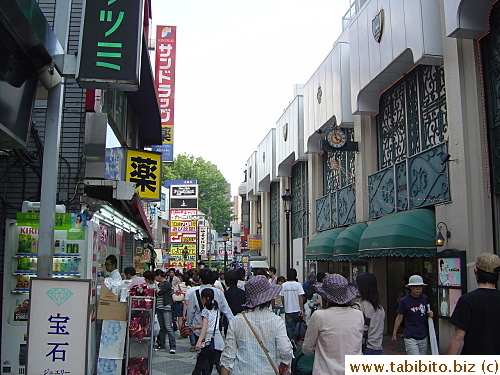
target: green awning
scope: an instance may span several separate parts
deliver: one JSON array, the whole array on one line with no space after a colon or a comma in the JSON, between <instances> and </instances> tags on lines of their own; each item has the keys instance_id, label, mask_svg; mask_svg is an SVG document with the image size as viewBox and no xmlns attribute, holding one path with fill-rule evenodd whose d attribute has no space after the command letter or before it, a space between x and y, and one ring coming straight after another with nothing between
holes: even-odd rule
<instances>
[{"instance_id":1,"label":"green awning","mask_svg":"<svg viewBox=\"0 0 500 375\"><path fill-rule=\"evenodd\" d=\"M349 261L358 259L359 251L359 243L362 235L364 231L368 226L365 222L362 222L346 228L346 229L339 234L335 242L334 249L334 260L339 261Z\"/></svg>"},{"instance_id":2,"label":"green awning","mask_svg":"<svg viewBox=\"0 0 500 375\"><path fill-rule=\"evenodd\" d=\"M361 238L359 246L359 257L365 257L394 256L436 256L435 238L436 232L435 216L433 212L425 209L416 209L414 210L404 211L382 217L375 221L365 229Z\"/></svg>"},{"instance_id":3,"label":"green awning","mask_svg":"<svg viewBox=\"0 0 500 375\"><path fill-rule=\"evenodd\" d=\"M318 234L311 240L306 248L306 260L332 260L334 257L334 247L335 241L339 235L346 228L337 228L321 232Z\"/></svg>"}]
</instances>

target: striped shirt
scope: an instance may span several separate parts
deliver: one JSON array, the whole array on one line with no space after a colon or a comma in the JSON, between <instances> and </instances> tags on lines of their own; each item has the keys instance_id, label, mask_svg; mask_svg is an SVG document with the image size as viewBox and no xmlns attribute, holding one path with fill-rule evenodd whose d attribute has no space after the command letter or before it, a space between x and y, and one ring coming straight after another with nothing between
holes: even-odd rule
<instances>
[{"instance_id":1,"label":"striped shirt","mask_svg":"<svg viewBox=\"0 0 500 375\"><path fill-rule=\"evenodd\" d=\"M232 375L255 375L257 368L259 375L275 375L274 371L265 354L244 318L240 313L231 320L226 338L225 347L221 357L221 365L230 371ZM257 309L245 313L250 323L267 349L277 368L281 362L286 364L290 364L292 360L292 347L290 341L287 336L285 324L283 320L268 309L261 310Z\"/></svg>"}]
</instances>

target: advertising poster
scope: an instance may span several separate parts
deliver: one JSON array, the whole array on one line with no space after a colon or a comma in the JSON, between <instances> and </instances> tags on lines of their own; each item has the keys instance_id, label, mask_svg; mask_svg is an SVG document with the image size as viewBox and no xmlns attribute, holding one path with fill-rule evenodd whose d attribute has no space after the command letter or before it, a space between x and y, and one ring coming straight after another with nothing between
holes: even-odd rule
<instances>
[{"instance_id":1,"label":"advertising poster","mask_svg":"<svg viewBox=\"0 0 500 375\"><path fill-rule=\"evenodd\" d=\"M196 244L170 244L170 265L177 268L184 268L188 270L196 267Z\"/></svg>"},{"instance_id":2,"label":"advertising poster","mask_svg":"<svg viewBox=\"0 0 500 375\"><path fill-rule=\"evenodd\" d=\"M461 258L438 258L438 285L443 286L454 286L461 287Z\"/></svg>"}]
</instances>

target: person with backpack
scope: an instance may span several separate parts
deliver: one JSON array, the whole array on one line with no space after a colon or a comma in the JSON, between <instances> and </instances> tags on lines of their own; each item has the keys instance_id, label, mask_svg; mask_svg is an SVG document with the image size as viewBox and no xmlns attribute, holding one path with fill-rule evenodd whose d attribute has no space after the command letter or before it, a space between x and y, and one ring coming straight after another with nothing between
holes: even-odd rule
<instances>
[{"instance_id":1,"label":"person with backpack","mask_svg":"<svg viewBox=\"0 0 500 375\"><path fill-rule=\"evenodd\" d=\"M199 271L200 280L202 284L199 289L190 294L186 314L186 325L191 328L194 334L195 342L197 342L202 328L202 317L203 305L201 299L201 294L205 288L211 288L214 292L214 301L217 301L218 307L220 314L224 314L228 321L230 322L233 316L223 292L220 290L212 286L213 280L213 273L209 268L204 268Z\"/></svg>"},{"instance_id":2,"label":"person with backpack","mask_svg":"<svg viewBox=\"0 0 500 375\"><path fill-rule=\"evenodd\" d=\"M217 302L214 298L214 291L210 288L204 288L201 293L201 301L204 308L201 313L202 319L202 327L195 348L198 353L196 364L194 369L191 375L211 374L214 365L216 365L218 374L220 372L220 368L219 364L222 351L224 348L224 342L220 330L220 313ZM213 337L213 348L207 348L203 349L202 344L203 342L207 346L206 342L212 339Z\"/></svg>"}]
</instances>

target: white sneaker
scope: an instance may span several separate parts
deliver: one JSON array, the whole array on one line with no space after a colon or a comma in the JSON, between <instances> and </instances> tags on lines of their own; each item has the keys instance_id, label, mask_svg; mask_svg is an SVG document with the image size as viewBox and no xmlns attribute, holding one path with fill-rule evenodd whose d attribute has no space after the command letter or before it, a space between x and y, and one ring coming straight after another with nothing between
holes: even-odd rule
<instances>
[{"instance_id":1,"label":"white sneaker","mask_svg":"<svg viewBox=\"0 0 500 375\"><path fill-rule=\"evenodd\" d=\"M176 353L175 349L170 349L170 354L175 354Z\"/></svg>"}]
</instances>

